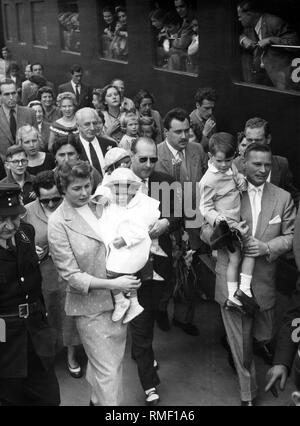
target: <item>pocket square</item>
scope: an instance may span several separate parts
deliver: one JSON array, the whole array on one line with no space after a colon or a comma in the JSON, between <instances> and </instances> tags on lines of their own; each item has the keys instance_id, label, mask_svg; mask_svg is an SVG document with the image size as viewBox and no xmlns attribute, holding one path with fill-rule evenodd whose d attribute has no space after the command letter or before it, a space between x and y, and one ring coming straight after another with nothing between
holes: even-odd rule
<instances>
[{"instance_id":1,"label":"pocket square","mask_svg":"<svg viewBox=\"0 0 300 426\"><path fill-rule=\"evenodd\" d=\"M269 225L280 224L282 221L280 216L278 215L269 222Z\"/></svg>"}]
</instances>

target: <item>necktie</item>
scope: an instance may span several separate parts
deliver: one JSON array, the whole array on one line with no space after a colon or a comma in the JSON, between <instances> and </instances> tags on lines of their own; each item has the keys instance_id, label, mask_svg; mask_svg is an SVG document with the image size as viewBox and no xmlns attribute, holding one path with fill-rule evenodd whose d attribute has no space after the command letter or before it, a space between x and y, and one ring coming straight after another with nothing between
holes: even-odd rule
<instances>
[{"instance_id":1,"label":"necktie","mask_svg":"<svg viewBox=\"0 0 300 426\"><path fill-rule=\"evenodd\" d=\"M11 109L10 112L10 128L13 139L15 141L16 138L17 126L15 115L15 109Z\"/></svg>"},{"instance_id":2,"label":"necktie","mask_svg":"<svg viewBox=\"0 0 300 426\"><path fill-rule=\"evenodd\" d=\"M148 183L146 179L142 179L142 184L141 191L144 195L148 195L149 192Z\"/></svg>"},{"instance_id":3,"label":"necktie","mask_svg":"<svg viewBox=\"0 0 300 426\"><path fill-rule=\"evenodd\" d=\"M186 161L183 151L178 151L177 155L180 160L181 160L180 171L180 179L181 183L188 182L189 180L188 172L187 168Z\"/></svg>"},{"instance_id":4,"label":"necktie","mask_svg":"<svg viewBox=\"0 0 300 426\"><path fill-rule=\"evenodd\" d=\"M252 196L252 214L253 224L252 235L255 236L257 229L258 221L261 211L261 192L262 192L261 188L254 188L251 190Z\"/></svg>"},{"instance_id":5,"label":"necktie","mask_svg":"<svg viewBox=\"0 0 300 426\"><path fill-rule=\"evenodd\" d=\"M103 175L101 165L98 157L94 147L92 143L90 141L89 146L91 162L94 168L100 173L101 177L103 177Z\"/></svg>"},{"instance_id":6,"label":"necktie","mask_svg":"<svg viewBox=\"0 0 300 426\"><path fill-rule=\"evenodd\" d=\"M77 105L79 105L80 99L79 86L80 85L76 84L76 94L75 92L76 96Z\"/></svg>"}]
</instances>

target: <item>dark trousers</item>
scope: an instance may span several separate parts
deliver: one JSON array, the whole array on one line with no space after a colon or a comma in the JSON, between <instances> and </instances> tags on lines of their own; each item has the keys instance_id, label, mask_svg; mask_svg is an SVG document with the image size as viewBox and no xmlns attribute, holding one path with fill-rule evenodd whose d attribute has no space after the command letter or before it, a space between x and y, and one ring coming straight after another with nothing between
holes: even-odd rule
<instances>
[{"instance_id":1,"label":"dark trousers","mask_svg":"<svg viewBox=\"0 0 300 426\"><path fill-rule=\"evenodd\" d=\"M28 373L26 378L0 378L0 405L5 406L60 406L60 393L59 386L55 372L54 367L47 372L36 354L29 338L28 359Z\"/></svg>"},{"instance_id":2,"label":"dark trousers","mask_svg":"<svg viewBox=\"0 0 300 426\"><path fill-rule=\"evenodd\" d=\"M148 281L143 283L138 293L139 302L144 309L143 313L136 318L131 323L132 345L132 356L135 360L137 364L139 377L144 391L157 386L161 383L160 382L157 372L153 365L155 359L152 345L153 343L155 318L157 313L161 297L163 293L166 283L158 281Z\"/></svg>"}]
</instances>

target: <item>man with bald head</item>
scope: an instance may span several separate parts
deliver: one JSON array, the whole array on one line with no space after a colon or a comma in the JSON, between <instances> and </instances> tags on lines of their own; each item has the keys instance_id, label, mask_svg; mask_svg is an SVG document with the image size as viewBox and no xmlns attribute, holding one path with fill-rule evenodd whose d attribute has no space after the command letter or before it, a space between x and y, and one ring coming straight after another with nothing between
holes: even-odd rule
<instances>
[{"instance_id":1,"label":"man with bald head","mask_svg":"<svg viewBox=\"0 0 300 426\"><path fill-rule=\"evenodd\" d=\"M100 174L103 177L105 173L104 169L105 163L104 158L107 152L112 148L117 147L117 143L112 140L99 135L101 134L101 129L104 124L102 120L94 109L90 108L82 108L76 112L76 120L79 131L78 140L82 148L82 152L81 159L85 161L89 161L90 163Z\"/></svg>"},{"instance_id":2,"label":"man with bald head","mask_svg":"<svg viewBox=\"0 0 300 426\"><path fill-rule=\"evenodd\" d=\"M154 326L161 298L167 283L172 277L172 246L170 234L178 229L181 225L181 219L174 216L174 197L168 190L171 185L174 189L174 181L169 175L159 172L155 172L155 166L158 160L156 143L152 139L146 138L141 138L132 144L132 170L142 183L142 191L147 195L160 201L160 209L162 216L152 227L149 232L151 239L159 239L159 245L166 255L165 257L158 254L152 254L152 261L148 269L141 277L142 285L138 293L139 301L145 311L131 322L132 342L132 356L137 362L139 377L143 388L145 392L145 401L147 405L156 405L159 401L159 395L157 391L157 387L160 382L157 372L157 365L152 346L153 342ZM157 190L159 185L165 188L161 191Z\"/></svg>"}]
</instances>

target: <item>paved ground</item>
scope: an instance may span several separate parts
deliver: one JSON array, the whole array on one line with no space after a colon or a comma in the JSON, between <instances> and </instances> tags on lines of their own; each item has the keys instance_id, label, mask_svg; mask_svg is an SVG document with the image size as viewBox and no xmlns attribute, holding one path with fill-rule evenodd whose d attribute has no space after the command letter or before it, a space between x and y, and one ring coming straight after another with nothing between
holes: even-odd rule
<instances>
[{"instance_id":1,"label":"paved ground","mask_svg":"<svg viewBox=\"0 0 300 426\"><path fill-rule=\"evenodd\" d=\"M220 339L222 335L222 328L218 308L214 303L201 301L198 306L196 322L200 330L200 337L189 337L179 329L173 327L171 331L166 333L156 329L155 346L156 356L160 364L160 377L162 383L160 387L161 405L168 406L240 406L239 396L236 377L227 363L227 353L220 344ZM62 355L57 361L57 371L61 387L62 405L69 406L88 406L90 391L85 379L75 380L70 377L65 368L65 359ZM144 406L143 392L137 377L136 366L130 357L130 337L129 337L125 363L125 374L124 381L125 395L124 406ZM293 389L293 384L289 382L287 389L278 399L274 399L272 395L261 392L259 405L266 406L284 406L289 404L291 393ZM265 383L265 374L268 368L261 360L257 359L258 378L262 388Z\"/></svg>"}]
</instances>

